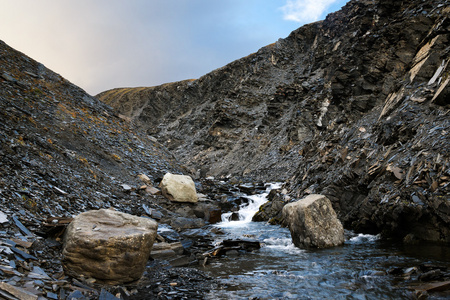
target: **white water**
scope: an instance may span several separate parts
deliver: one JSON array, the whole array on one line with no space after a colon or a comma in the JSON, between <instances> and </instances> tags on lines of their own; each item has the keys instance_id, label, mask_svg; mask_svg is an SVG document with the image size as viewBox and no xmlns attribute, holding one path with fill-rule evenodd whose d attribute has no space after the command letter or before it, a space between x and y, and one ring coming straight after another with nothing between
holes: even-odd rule
<instances>
[{"instance_id":1,"label":"white water","mask_svg":"<svg viewBox=\"0 0 450 300\"><path fill-rule=\"evenodd\" d=\"M259 240L262 244L261 252L268 252L273 253L280 252L286 254L299 254L304 251L294 246L288 229L275 225L253 223L252 218L259 209L259 207L268 201L267 197L271 190L280 188L283 184L279 183L270 183L266 185L266 189L264 193L254 195L246 196L249 200L249 202L240 206L239 212L239 221L230 221L231 213L226 213L222 215L222 222L215 225L223 229L224 229L227 234L228 238L230 237L238 239L243 238L253 238ZM215 242L220 243L222 239L220 239ZM264 230L261 230L263 226Z\"/></svg>"},{"instance_id":2,"label":"white water","mask_svg":"<svg viewBox=\"0 0 450 300\"><path fill-rule=\"evenodd\" d=\"M252 218L259 209L259 207L268 201L267 197L269 193L272 189L277 189L281 187L282 183L271 183L266 185L266 191L261 194L246 196L249 200L248 204L244 204L240 206L239 212L239 221L230 221L230 218L233 212L226 213L222 215L222 222L216 226L229 228L232 227L239 227L244 226L251 222Z\"/></svg>"},{"instance_id":3,"label":"white water","mask_svg":"<svg viewBox=\"0 0 450 300\"><path fill-rule=\"evenodd\" d=\"M382 243L379 236L347 232L348 238L342 247L316 250L302 250L293 245L289 230L278 225L272 225L262 222L252 222L252 217L267 200L267 196L271 189L281 187L277 185L269 185L264 194L248 196L249 204L242 205L239 212L240 221L229 221L230 213L224 216L221 223L214 225L222 229L223 234L216 236L217 240L251 238L262 242L262 249L249 253L225 256L213 261L203 268L225 285L220 288L211 290L206 299L281 299L411 299L411 293L404 285L400 287L384 272L393 267L414 266L418 264L418 259L403 254L396 248ZM436 262L450 267L448 258ZM430 251L426 251L426 258L430 262ZM446 253L441 250L436 253Z\"/></svg>"}]
</instances>

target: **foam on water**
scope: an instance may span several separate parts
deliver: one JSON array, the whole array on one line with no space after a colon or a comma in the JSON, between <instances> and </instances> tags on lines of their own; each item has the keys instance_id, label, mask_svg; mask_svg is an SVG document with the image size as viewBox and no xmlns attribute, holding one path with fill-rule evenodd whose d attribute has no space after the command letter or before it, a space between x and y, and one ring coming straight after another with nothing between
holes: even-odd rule
<instances>
[{"instance_id":1,"label":"foam on water","mask_svg":"<svg viewBox=\"0 0 450 300\"><path fill-rule=\"evenodd\" d=\"M349 243L357 244L362 243L369 243L374 242L380 239L380 235L361 234L357 234L359 235L353 237L348 240Z\"/></svg>"},{"instance_id":2,"label":"foam on water","mask_svg":"<svg viewBox=\"0 0 450 300\"><path fill-rule=\"evenodd\" d=\"M254 215L259 209L259 207L268 201L267 197L269 193L272 189L276 189L281 187L282 183L270 183L266 185L266 191L261 194L246 196L247 199L249 199L249 202L240 206L239 212L239 221L230 221L231 212L222 215L222 222L217 225L220 227L228 227L226 228L235 227L241 227L251 222Z\"/></svg>"},{"instance_id":3,"label":"foam on water","mask_svg":"<svg viewBox=\"0 0 450 300\"><path fill-rule=\"evenodd\" d=\"M290 236L287 237L283 237L279 238L275 237L268 238L263 240L263 251L273 251L277 252L278 251L282 252L286 254L300 254L306 251L299 248L294 245Z\"/></svg>"}]
</instances>

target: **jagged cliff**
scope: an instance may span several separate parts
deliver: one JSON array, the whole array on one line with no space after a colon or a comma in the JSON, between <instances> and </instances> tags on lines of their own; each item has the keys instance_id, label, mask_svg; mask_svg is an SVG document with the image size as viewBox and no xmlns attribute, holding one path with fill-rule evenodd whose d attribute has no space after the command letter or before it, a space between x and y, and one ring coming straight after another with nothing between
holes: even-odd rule
<instances>
[{"instance_id":1,"label":"jagged cliff","mask_svg":"<svg viewBox=\"0 0 450 300\"><path fill-rule=\"evenodd\" d=\"M299 198L311 193L322 193L329 197L346 227L367 232L381 232L410 241L421 240L450 241L450 210L449 189L450 171L448 106L450 102L449 91L449 2L444 0L430 1L354 1L322 21L306 25L292 32L289 36L195 80L190 80L153 87L115 89L101 93L97 97L114 108L137 127L145 130L164 144L196 174L252 179L288 181L292 197Z\"/></svg>"}]
</instances>

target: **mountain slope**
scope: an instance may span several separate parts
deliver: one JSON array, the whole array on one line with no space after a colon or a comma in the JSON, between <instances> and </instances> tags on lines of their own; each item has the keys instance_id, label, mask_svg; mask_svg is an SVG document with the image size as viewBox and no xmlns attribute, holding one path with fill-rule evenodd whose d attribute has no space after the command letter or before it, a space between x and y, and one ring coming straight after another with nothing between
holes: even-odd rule
<instances>
[{"instance_id":1,"label":"mountain slope","mask_svg":"<svg viewBox=\"0 0 450 300\"><path fill-rule=\"evenodd\" d=\"M167 171L178 172L182 170L180 166L163 146L151 140L145 135L132 129L112 112L111 108L100 102L63 78L42 65L0 41L0 161L0 210L8 215L22 211L26 211L25 219L34 220L36 226L48 217L55 216L69 216L92 208L109 207L116 207L129 212L138 202L139 196L130 194L122 187L123 183L135 188L143 184L136 176L144 173L154 180L161 177Z\"/></svg>"},{"instance_id":2,"label":"mountain slope","mask_svg":"<svg viewBox=\"0 0 450 300\"><path fill-rule=\"evenodd\" d=\"M101 93L97 97L128 118L136 127L144 129L164 144L198 175L231 176L248 180L283 180L289 182L291 196L299 198L310 193L323 193L330 197L345 227L367 232L382 232L412 241L418 239L450 242L449 167L448 75L450 23L448 1L350 1L341 11L331 14L323 21L306 25L292 32L289 36L261 49L256 53L233 62L198 79L167 84L159 87L115 89Z\"/></svg>"}]
</instances>

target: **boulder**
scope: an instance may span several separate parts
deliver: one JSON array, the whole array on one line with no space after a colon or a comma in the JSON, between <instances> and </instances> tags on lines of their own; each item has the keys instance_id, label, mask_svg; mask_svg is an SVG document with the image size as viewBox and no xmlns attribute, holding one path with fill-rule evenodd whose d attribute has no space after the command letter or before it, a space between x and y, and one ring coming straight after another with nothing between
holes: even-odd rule
<instances>
[{"instance_id":1,"label":"boulder","mask_svg":"<svg viewBox=\"0 0 450 300\"><path fill-rule=\"evenodd\" d=\"M188 202L193 203L198 202L198 197L196 191L194 182L190 176L183 175L179 175L168 173L166 173L163 178L160 184L161 191L164 196L171 201L178 202Z\"/></svg>"},{"instance_id":2,"label":"boulder","mask_svg":"<svg viewBox=\"0 0 450 300\"><path fill-rule=\"evenodd\" d=\"M284 206L282 213L284 223L289 227L293 242L298 248L326 248L340 245L344 243L344 230L342 224L338 219L329 199L322 195L312 194L298 201L290 203Z\"/></svg>"},{"instance_id":3,"label":"boulder","mask_svg":"<svg viewBox=\"0 0 450 300\"><path fill-rule=\"evenodd\" d=\"M63 265L66 272L70 275L77 277L81 275L94 278L103 283L115 285L134 281L139 279L143 273L157 234L157 222L151 219L139 217L109 209L86 211L75 217L67 228L64 239L63 256Z\"/></svg>"}]
</instances>

